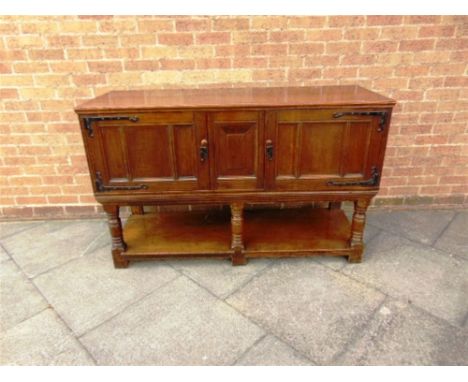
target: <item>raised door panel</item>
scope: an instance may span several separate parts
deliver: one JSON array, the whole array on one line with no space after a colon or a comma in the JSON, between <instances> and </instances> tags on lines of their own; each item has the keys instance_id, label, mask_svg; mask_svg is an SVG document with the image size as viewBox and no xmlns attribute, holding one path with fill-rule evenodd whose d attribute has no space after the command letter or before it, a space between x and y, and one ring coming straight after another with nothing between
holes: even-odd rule
<instances>
[{"instance_id":1,"label":"raised door panel","mask_svg":"<svg viewBox=\"0 0 468 382\"><path fill-rule=\"evenodd\" d=\"M275 150L274 158L266 163L267 184L269 189L286 190L310 190L355 188L378 186L370 182L363 184L355 183L372 179L381 168L383 158L381 154L383 141L386 135L380 128L379 119L374 116L362 116L346 118L335 117L337 110L296 110L292 111L269 112L267 116L267 128L266 139L270 139L273 143Z\"/></svg>"},{"instance_id":2,"label":"raised door panel","mask_svg":"<svg viewBox=\"0 0 468 382\"><path fill-rule=\"evenodd\" d=\"M262 150L263 132L263 122L262 113L246 111L242 112L227 112L209 112L208 119L210 150L213 154L210 158L213 188L218 189L238 190L251 189L258 189L263 187L263 154Z\"/></svg>"},{"instance_id":3,"label":"raised door panel","mask_svg":"<svg viewBox=\"0 0 468 382\"><path fill-rule=\"evenodd\" d=\"M203 189L209 189L209 165L199 160L199 141L207 137L205 117L203 113L182 112L162 113L143 113L135 115L136 121L122 120L110 118L106 120L93 122L93 135L85 134L85 141L91 154L95 178L95 182L101 183L101 191L157 191L177 191ZM95 189L99 191L99 183Z\"/></svg>"}]
</instances>

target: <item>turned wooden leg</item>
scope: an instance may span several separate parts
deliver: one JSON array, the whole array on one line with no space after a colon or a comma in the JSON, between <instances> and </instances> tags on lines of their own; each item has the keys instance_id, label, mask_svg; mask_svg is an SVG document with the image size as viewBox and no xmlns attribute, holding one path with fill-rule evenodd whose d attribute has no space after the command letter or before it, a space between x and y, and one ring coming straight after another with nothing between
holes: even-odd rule
<instances>
[{"instance_id":1,"label":"turned wooden leg","mask_svg":"<svg viewBox=\"0 0 468 382\"><path fill-rule=\"evenodd\" d=\"M131 206L131 211L133 215L142 215L144 214L144 210L143 206Z\"/></svg>"},{"instance_id":2,"label":"turned wooden leg","mask_svg":"<svg viewBox=\"0 0 468 382\"><path fill-rule=\"evenodd\" d=\"M234 251L234 254L232 256L232 265L246 265L247 261L243 252L244 246L242 237L243 223L243 203L234 203L230 205L231 209L231 226L232 234L231 247Z\"/></svg>"},{"instance_id":3,"label":"turned wooden leg","mask_svg":"<svg viewBox=\"0 0 468 382\"><path fill-rule=\"evenodd\" d=\"M366 213L367 208L371 200L365 199L361 199L354 202L354 211L352 221L351 232L350 245L354 253L348 256L348 262L353 263L358 263L362 261L362 256L364 248L363 239L363 234L365 225Z\"/></svg>"},{"instance_id":4,"label":"turned wooden leg","mask_svg":"<svg viewBox=\"0 0 468 382\"><path fill-rule=\"evenodd\" d=\"M123 258L121 254L126 250L126 245L123 238L123 234L121 222L119 215L119 205L104 205L103 208L107 215L108 220L108 224L111 236L112 244L112 253L114 265L115 268L124 268L128 267L129 262L127 259Z\"/></svg>"},{"instance_id":5,"label":"turned wooden leg","mask_svg":"<svg viewBox=\"0 0 468 382\"><path fill-rule=\"evenodd\" d=\"M332 209L340 209L341 207L341 202L329 202L329 207L330 211Z\"/></svg>"}]
</instances>

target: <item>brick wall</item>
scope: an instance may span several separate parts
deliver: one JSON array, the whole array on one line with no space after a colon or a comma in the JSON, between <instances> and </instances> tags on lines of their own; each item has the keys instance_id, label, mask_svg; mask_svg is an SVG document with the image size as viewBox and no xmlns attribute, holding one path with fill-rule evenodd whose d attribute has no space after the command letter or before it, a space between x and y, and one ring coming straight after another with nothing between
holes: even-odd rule
<instances>
[{"instance_id":1,"label":"brick wall","mask_svg":"<svg viewBox=\"0 0 468 382\"><path fill-rule=\"evenodd\" d=\"M110 90L149 87L175 87L312 85L356 83L399 100L393 118L380 194L374 204L381 205L467 206L468 202L468 81L467 74L468 52L468 17L456 16L243 17L4 17L0 18L0 140L1 150L0 217L28 217L90 213L96 210L80 134L73 108L76 104Z\"/></svg>"}]
</instances>

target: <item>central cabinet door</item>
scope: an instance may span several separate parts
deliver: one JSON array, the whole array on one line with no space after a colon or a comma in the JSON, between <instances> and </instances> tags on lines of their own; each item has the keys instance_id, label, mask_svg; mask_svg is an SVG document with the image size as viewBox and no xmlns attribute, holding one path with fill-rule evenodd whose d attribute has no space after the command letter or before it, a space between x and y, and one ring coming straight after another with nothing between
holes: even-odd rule
<instances>
[{"instance_id":1,"label":"central cabinet door","mask_svg":"<svg viewBox=\"0 0 468 382\"><path fill-rule=\"evenodd\" d=\"M209 144L212 184L212 188L228 190L247 190L263 188L264 170L263 140L264 134L264 113L255 111L222 111L208 113Z\"/></svg>"}]
</instances>

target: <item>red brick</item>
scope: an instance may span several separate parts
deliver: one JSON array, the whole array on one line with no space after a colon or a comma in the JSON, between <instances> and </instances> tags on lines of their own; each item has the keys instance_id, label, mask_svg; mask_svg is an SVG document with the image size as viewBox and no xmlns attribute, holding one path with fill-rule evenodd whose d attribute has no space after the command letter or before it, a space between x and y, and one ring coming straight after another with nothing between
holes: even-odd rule
<instances>
[{"instance_id":1,"label":"red brick","mask_svg":"<svg viewBox=\"0 0 468 382\"><path fill-rule=\"evenodd\" d=\"M380 34L380 30L377 28L350 28L345 32L344 37L345 40L373 40L377 39Z\"/></svg>"},{"instance_id":2,"label":"red brick","mask_svg":"<svg viewBox=\"0 0 468 382\"><path fill-rule=\"evenodd\" d=\"M158 35L158 41L160 44L167 45L189 45L193 44L193 35L190 33L161 33L159 34Z\"/></svg>"},{"instance_id":3,"label":"red brick","mask_svg":"<svg viewBox=\"0 0 468 382\"><path fill-rule=\"evenodd\" d=\"M453 25L432 25L430 26L424 26L420 28L419 32L419 36L422 37L452 37L454 34L455 30L455 26Z\"/></svg>"},{"instance_id":4,"label":"red brick","mask_svg":"<svg viewBox=\"0 0 468 382\"><path fill-rule=\"evenodd\" d=\"M64 53L63 49L30 49L29 51L29 55L31 59L36 60L63 60L64 58Z\"/></svg>"},{"instance_id":5,"label":"red brick","mask_svg":"<svg viewBox=\"0 0 468 382\"><path fill-rule=\"evenodd\" d=\"M288 79L294 81L313 80L322 76L322 72L321 69L290 69L288 75Z\"/></svg>"},{"instance_id":6,"label":"red brick","mask_svg":"<svg viewBox=\"0 0 468 382\"><path fill-rule=\"evenodd\" d=\"M433 24L437 23L441 20L441 16L409 16L405 17L408 23L413 24Z\"/></svg>"},{"instance_id":7,"label":"red brick","mask_svg":"<svg viewBox=\"0 0 468 382\"><path fill-rule=\"evenodd\" d=\"M263 44L259 45L252 45L251 48L251 54L254 55L264 56L267 55L267 56L274 55L287 55L288 45L289 44Z\"/></svg>"},{"instance_id":8,"label":"red brick","mask_svg":"<svg viewBox=\"0 0 468 382\"><path fill-rule=\"evenodd\" d=\"M159 66L159 61L153 60L132 60L128 61L125 61L124 68L127 71L153 71L159 69L160 65Z\"/></svg>"},{"instance_id":9,"label":"red brick","mask_svg":"<svg viewBox=\"0 0 468 382\"><path fill-rule=\"evenodd\" d=\"M197 44L221 44L230 43L231 38L231 34L228 32L209 32L205 33L197 33L195 36L195 40Z\"/></svg>"},{"instance_id":10,"label":"red brick","mask_svg":"<svg viewBox=\"0 0 468 382\"><path fill-rule=\"evenodd\" d=\"M210 58L206 59L196 59L195 64L197 69L214 69L218 68L220 69L229 68L232 66L231 63L231 59L227 58Z\"/></svg>"},{"instance_id":11,"label":"red brick","mask_svg":"<svg viewBox=\"0 0 468 382\"><path fill-rule=\"evenodd\" d=\"M366 22L366 16L331 16L329 17L329 21L328 23L330 27L339 27L360 26L365 26Z\"/></svg>"},{"instance_id":12,"label":"red brick","mask_svg":"<svg viewBox=\"0 0 468 382\"><path fill-rule=\"evenodd\" d=\"M290 44L289 46L289 50L290 54L294 54L303 55L317 53L323 53L325 48L325 47L324 43L302 43L298 44Z\"/></svg>"},{"instance_id":13,"label":"red brick","mask_svg":"<svg viewBox=\"0 0 468 382\"><path fill-rule=\"evenodd\" d=\"M118 72L122 71L123 67L121 62L119 61L88 61L88 65L90 73L91 72L100 72L104 73L111 72Z\"/></svg>"},{"instance_id":14,"label":"red brick","mask_svg":"<svg viewBox=\"0 0 468 382\"><path fill-rule=\"evenodd\" d=\"M143 33L154 33L164 31L172 31L174 27L174 23L173 21L168 19L163 19L165 20L139 20L138 23L138 30Z\"/></svg>"},{"instance_id":15,"label":"red brick","mask_svg":"<svg viewBox=\"0 0 468 382\"><path fill-rule=\"evenodd\" d=\"M375 53L385 53L394 52L396 51L398 46L398 42L394 41L375 41L371 42L364 42L363 45L362 52L366 54Z\"/></svg>"},{"instance_id":16,"label":"red brick","mask_svg":"<svg viewBox=\"0 0 468 382\"><path fill-rule=\"evenodd\" d=\"M202 18L200 19L196 19L176 20L175 23L175 27L176 31L180 32L199 31L206 31L210 30L210 26L211 22L210 18Z\"/></svg>"},{"instance_id":17,"label":"red brick","mask_svg":"<svg viewBox=\"0 0 468 382\"><path fill-rule=\"evenodd\" d=\"M456 38L451 38L453 39L439 39L436 43L435 49L439 50L464 50L468 49L468 38L464 38L460 39Z\"/></svg>"},{"instance_id":18,"label":"red brick","mask_svg":"<svg viewBox=\"0 0 468 382\"><path fill-rule=\"evenodd\" d=\"M404 40L400 42L399 49L401 51L418 51L429 50L433 49L435 41L436 40L430 39L420 39L418 40Z\"/></svg>"},{"instance_id":19,"label":"red brick","mask_svg":"<svg viewBox=\"0 0 468 382\"><path fill-rule=\"evenodd\" d=\"M288 43L300 41L304 41L304 32L302 31L274 31L270 32L270 40L274 42L288 42Z\"/></svg>"},{"instance_id":20,"label":"red brick","mask_svg":"<svg viewBox=\"0 0 468 382\"><path fill-rule=\"evenodd\" d=\"M252 76L254 81L284 81L286 78L286 71L284 70L267 70L261 69L263 70L254 70Z\"/></svg>"},{"instance_id":21,"label":"red brick","mask_svg":"<svg viewBox=\"0 0 468 382\"><path fill-rule=\"evenodd\" d=\"M401 24L403 20L403 16L391 16L387 15L383 16L384 15L380 16L367 16L367 25L372 25L370 26L379 25L396 25Z\"/></svg>"},{"instance_id":22,"label":"red brick","mask_svg":"<svg viewBox=\"0 0 468 382\"><path fill-rule=\"evenodd\" d=\"M360 50L361 44L360 42L330 42L326 44L326 53L329 54L359 54Z\"/></svg>"},{"instance_id":23,"label":"red brick","mask_svg":"<svg viewBox=\"0 0 468 382\"><path fill-rule=\"evenodd\" d=\"M221 46L216 46L215 49L216 56L221 56L225 57L230 56L236 57L234 56L244 56L249 55L250 51L250 47L245 45L219 45Z\"/></svg>"},{"instance_id":24,"label":"red brick","mask_svg":"<svg viewBox=\"0 0 468 382\"><path fill-rule=\"evenodd\" d=\"M235 68L259 68L266 67L267 65L267 58L261 57L251 58L245 57L247 58L238 58L234 59L233 66Z\"/></svg>"},{"instance_id":25,"label":"red brick","mask_svg":"<svg viewBox=\"0 0 468 382\"><path fill-rule=\"evenodd\" d=\"M195 62L194 60L186 59L161 59L163 60L159 60L160 68L164 70L185 69L194 69L195 67Z\"/></svg>"},{"instance_id":26,"label":"red brick","mask_svg":"<svg viewBox=\"0 0 468 382\"><path fill-rule=\"evenodd\" d=\"M213 21L213 29L216 30L226 30L230 31L235 30L245 30L249 28L249 22L248 18L237 18L239 17L231 18L226 18L222 17L224 18L215 18Z\"/></svg>"},{"instance_id":27,"label":"red brick","mask_svg":"<svg viewBox=\"0 0 468 382\"><path fill-rule=\"evenodd\" d=\"M325 26L326 22L327 22L327 18L323 16L303 16L299 17L297 16L293 16L295 17L290 17L289 20L288 26L291 28L316 28Z\"/></svg>"}]
</instances>

